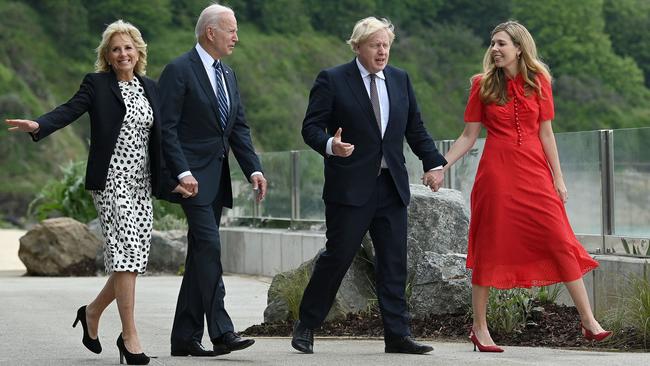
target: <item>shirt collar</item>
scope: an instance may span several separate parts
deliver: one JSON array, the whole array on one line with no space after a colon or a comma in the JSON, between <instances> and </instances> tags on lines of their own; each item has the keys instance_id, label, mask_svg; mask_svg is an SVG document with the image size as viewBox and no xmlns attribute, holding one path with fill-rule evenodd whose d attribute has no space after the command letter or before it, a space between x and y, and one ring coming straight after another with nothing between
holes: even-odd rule
<instances>
[{"instance_id":1,"label":"shirt collar","mask_svg":"<svg viewBox=\"0 0 650 366\"><path fill-rule=\"evenodd\" d=\"M370 75L370 72L362 65L357 57L356 59L355 57L356 63L363 79ZM383 70L376 73L377 77L383 80L385 80L385 76Z\"/></svg>"},{"instance_id":2,"label":"shirt collar","mask_svg":"<svg viewBox=\"0 0 650 366\"><path fill-rule=\"evenodd\" d=\"M213 58L198 42L195 47L196 50L202 62L207 69L213 68L214 61L220 61L213 59Z\"/></svg>"}]
</instances>

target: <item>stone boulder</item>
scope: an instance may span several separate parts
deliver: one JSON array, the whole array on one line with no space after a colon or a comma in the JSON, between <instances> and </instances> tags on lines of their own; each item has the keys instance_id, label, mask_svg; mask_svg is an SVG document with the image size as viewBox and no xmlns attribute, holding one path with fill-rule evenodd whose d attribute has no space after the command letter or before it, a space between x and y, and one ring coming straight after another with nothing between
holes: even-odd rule
<instances>
[{"instance_id":1,"label":"stone boulder","mask_svg":"<svg viewBox=\"0 0 650 366\"><path fill-rule=\"evenodd\" d=\"M95 260L96 254L102 247L102 242L95 237L89 230L86 225L71 218L64 217L44 220L20 238L19 257L27 269L27 275L52 276L86 276L95 275L96 271Z\"/></svg>"},{"instance_id":2,"label":"stone boulder","mask_svg":"<svg viewBox=\"0 0 650 366\"><path fill-rule=\"evenodd\" d=\"M154 230L152 233L152 240L148 264L147 271L177 274L185 262L187 250L187 231L181 230L158 231Z\"/></svg>"},{"instance_id":3,"label":"stone boulder","mask_svg":"<svg viewBox=\"0 0 650 366\"><path fill-rule=\"evenodd\" d=\"M343 279L333 305L325 320L330 321L343 318L347 313L355 313L366 310L377 302L374 287L374 275L372 265L361 250L361 254L357 255ZM297 269L281 273L274 277L268 292L267 301L267 307L264 312L264 322L282 322L296 317L303 292L311 275L316 259L325 249L321 249L314 258L304 263Z\"/></svg>"},{"instance_id":4,"label":"stone boulder","mask_svg":"<svg viewBox=\"0 0 650 366\"><path fill-rule=\"evenodd\" d=\"M426 251L414 268L410 268L413 274L410 289L409 304L412 317L422 319L431 314L457 314L466 313L471 305L471 278L470 271L465 268L466 255L457 253L438 253Z\"/></svg>"},{"instance_id":5,"label":"stone boulder","mask_svg":"<svg viewBox=\"0 0 650 366\"><path fill-rule=\"evenodd\" d=\"M164 273L178 274L185 262L187 247L187 232L183 230L176 230L162 231L152 230L152 240L147 268L147 272ZM90 231L103 243L104 239L99 222L96 218L88 224ZM96 254L96 267L99 272L103 272L105 269L103 257L103 246Z\"/></svg>"},{"instance_id":6,"label":"stone boulder","mask_svg":"<svg viewBox=\"0 0 650 366\"><path fill-rule=\"evenodd\" d=\"M407 233L407 268L408 272L407 299L412 315L416 318L423 318L429 315L465 313L470 304L471 298L470 272L465 268L465 258L469 221L469 212L459 191L444 189L434 193L422 185L411 185L411 202L408 209L409 226ZM377 303L374 288L374 250L370 236L366 235L362 241L362 249L344 279L328 319L333 319L346 313L357 312ZM296 270L276 275L269 291L267 308L265 312L265 322L285 320L292 315L292 305L278 296L276 288L283 280L296 281L305 275L304 268L313 268L313 258ZM301 297L302 292L289 297Z\"/></svg>"}]
</instances>

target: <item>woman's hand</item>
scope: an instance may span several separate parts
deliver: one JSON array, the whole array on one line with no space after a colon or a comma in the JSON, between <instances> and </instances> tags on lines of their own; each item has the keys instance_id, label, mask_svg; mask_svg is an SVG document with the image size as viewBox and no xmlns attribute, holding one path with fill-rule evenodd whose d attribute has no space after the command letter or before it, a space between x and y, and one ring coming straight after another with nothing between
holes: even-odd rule
<instances>
[{"instance_id":1,"label":"woman's hand","mask_svg":"<svg viewBox=\"0 0 650 366\"><path fill-rule=\"evenodd\" d=\"M36 121L21 119L6 119L5 122L10 126L7 130L14 132L26 132L31 133L35 132L39 129L39 125Z\"/></svg>"},{"instance_id":2,"label":"woman's hand","mask_svg":"<svg viewBox=\"0 0 650 366\"><path fill-rule=\"evenodd\" d=\"M568 192L563 179L562 177L555 177L554 180L554 186L557 193L563 203L566 203L568 199Z\"/></svg>"},{"instance_id":3,"label":"woman's hand","mask_svg":"<svg viewBox=\"0 0 650 366\"><path fill-rule=\"evenodd\" d=\"M172 192L182 194L180 195L184 198L188 198L192 196L192 193L186 189L180 184L178 184L174 189Z\"/></svg>"}]
</instances>

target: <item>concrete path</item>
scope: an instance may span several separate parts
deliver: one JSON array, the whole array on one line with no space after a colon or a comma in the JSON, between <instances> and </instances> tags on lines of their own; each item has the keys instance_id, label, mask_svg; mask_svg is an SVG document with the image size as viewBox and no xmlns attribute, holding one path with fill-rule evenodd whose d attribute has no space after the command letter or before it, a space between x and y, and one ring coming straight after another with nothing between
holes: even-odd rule
<instances>
[{"instance_id":1,"label":"concrete path","mask_svg":"<svg viewBox=\"0 0 650 366\"><path fill-rule=\"evenodd\" d=\"M616 353L561 350L542 348L507 347L504 354L483 354L473 351L470 343L446 343L429 340L436 350L430 354L421 356L384 354L382 340L327 338L316 338L314 355L299 354L292 349L288 338L258 338L255 345L249 349L213 358L170 357L169 352L169 338L176 298L181 278L174 276L145 276L138 279L136 315L140 337L147 354L158 357L152 360L152 365L364 365L372 366L385 365L529 365L650 365L650 353ZM100 339L104 350L99 356L91 353L81 345L81 328L71 328L77 308L93 298L105 282L106 277L56 278L22 276L23 270L11 265L0 269L0 365L116 365L119 361L115 341L120 331L117 310L114 304L108 308L100 324ZM224 278L227 291L226 304L237 331L262 322L270 278L229 275ZM14 263L6 257L17 254L17 245L8 243L4 232L0 231L0 264ZM204 345L209 345L209 339L205 336Z\"/></svg>"}]
</instances>

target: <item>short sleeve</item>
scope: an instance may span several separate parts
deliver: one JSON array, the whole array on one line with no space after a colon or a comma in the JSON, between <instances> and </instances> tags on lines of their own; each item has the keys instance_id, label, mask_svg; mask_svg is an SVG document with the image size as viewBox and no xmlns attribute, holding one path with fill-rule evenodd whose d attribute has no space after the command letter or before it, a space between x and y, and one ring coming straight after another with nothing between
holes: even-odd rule
<instances>
[{"instance_id":1,"label":"short sleeve","mask_svg":"<svg viewBox=\"0 0 650 366\"><path fill-rule=\"evenodd\" d=\"M464 122L483 122L483 114L484 106L480 99L480 85L481 77L477 76L472 79L472 84L469 96L464 114Z\"/></svg>"},{"instance_id":2,"label":"short sleeve","mask_svg":"<svg viewBox=\"0 0 650 366\"><path fill-rule=\"evenodd\" d=\"M551 84L549 80L543 75L539 75L538 78L540 85L542 94L541 97L538 97L539 103L539 117L538 122L550 121L554 119L554 106L552 90Z\"/></svg>"}]
</instances>

